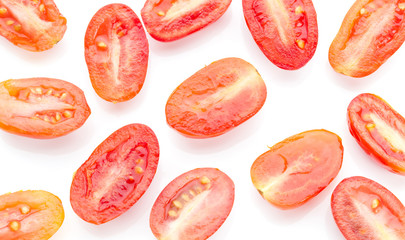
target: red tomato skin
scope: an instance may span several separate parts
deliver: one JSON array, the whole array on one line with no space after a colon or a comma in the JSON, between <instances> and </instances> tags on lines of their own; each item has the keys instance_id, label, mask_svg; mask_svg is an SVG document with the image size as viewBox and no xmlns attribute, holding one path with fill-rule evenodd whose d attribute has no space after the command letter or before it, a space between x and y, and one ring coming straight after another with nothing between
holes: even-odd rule
<instances>
[{"instance_id":1,"label":"red tomato skin","mask_svg":"<svg viewBox=\"0 0 405 240\"><path fill-rule=\"evenodd\" d=\"M48 192L40 190L29 190L5 194L0 196L0 239L9 240L43 240L48 239L56 233L61 226L64 220L64 211L61 200L56 196ZM17 225L13 226L10 224L14 221Z\"/></svg>"},{"instance_id":2,"label":"red tomato skin","mask_svg":"<svg viewBox=\"0 0 405 240\"><path fill-rule=\"evenodd\" d=\"M241 124L256 114L264 104L267 94L267 90L264 82L257 70L250 63L238 58L226 58L217 61L200 70L180 84L173 92L169 98L166 105L166 120L169 125L180 133L187 137L194 138L208 138L221 135Z\"/></svg>"},{"instance_id":3,"label":"red tomato skin","mask_svg":"<svg viewBox=\"0 0 405 240\"><path fill-rule=\"evenodd\" d=\"M366 153L370 155L380 163L385 168L397 174L405 175L405 153L400 150L396 150L384 137L384 136L373 134L374 126L371 131L367 128L368 124L375 124L372 120L369 123L362 119L365 114L375 114L382 118L386 123L388 125L395 129L404 139L405 137L405 119L397 112L383 99L376 95L368 93L363 93L354 98L348 106L347 115L349 129L351 134Z\"/></svg>"},{"instance_id":4,"label":"red tomato skin","mask_svg":"<svg viewBox=\"0 0 405 240\"><path fill-rule=\"evenodd\" d=\"M4 81L0 83L0 128L10 133L32 138L46 139L59 137L67 134L81 127L90 115L91 111L86 101L83 91L79 88L71 83L62 80L49 78L28 78L26 79L12 79ZM42 111L33 111L28 115L29 108L32 109L45 107L51 104L65 107L59 112L54 110L55 106L51 107ZM56 119L59 114L60 121ZM35 92L38 88L40 92ZM41 99L45 101L42 104ZM38 100L41 103L37 104ZM48 115L46 111L50 112Z\"/></svg>"},{"instance_id":5,"label":"red tomato skin","mask_svg":"<svg viewBox=\"0 0 405 240\"><path fill-rule=\"evenodd\" d=\"M89 24L85 36L85 57L92 85L97 94L103 99L114 103L127 101L135 97L141 89L144 83L147 73L149 53L149 46L144 29L140 20L131 8L123 4L114 3L104 6L94 15ZM115 42L119 42L119 59L114 58L115 54L114 49L118 49L118 46L114 46Z\"/></svg>"},{"instance_id":6,"label":"red tomato skin","mask_svg":"<svg viewBox=\"0 0 405 240\"><path fill-rule=\"evenodd\" d=\"M35 52L47 50L51 48L62 39L66 30L66 18L62 16L53 0L32 1L20 0L1 0L2 9L0 12L0 35L4 37L15 45L26 50ZM25 18L20 18L17 20L15 16L22 15L27 15L27 8L35 14L30 17ZM34 20L31 17L35 16L35 21L43 21L52 26L48 27L38 27L43 26L46 24L35 24ZM11 19L12 23L8 24ZM41 5L43 5L43 11L42 9Z\"/></svg>"},{"instance_id":7,"label":"red tomato skin","mask_svg":"<svg viewBox=\"0 0 405 240\"><path fill-rule=\"evenodd\" d=\"M297 134L292 136L278 143L256 159L251 168L251 174L252 182L264 199L279 208L285 210L299 207L314 197L330 184L330 183L337 175L340 170L343 159L343 145L339 136L331 132L324 130L312 130ZM270 184L273 185L273 189L266 187ZM278 185L276 185L278 181L282 182Z\"/></svg>"},{"instance_id":8,"label":"red tomato skin","mask_svg":"<svg viewBox=\"0 0 405 240\"><path fill-rule=\"evenodd\" d=\"M276 15L271 13L271 8L267 5L268 1L264 0L242 0L244 15L247 25L256 43L268 59L279 68L287 70L295 70L304 66L314 56L318 42L318 31L316 11L311 0L301 0L299 1L287 0L279 1L287 8L285 13L289 15L288 23L279 26L277 21L271 17ZM298 41L302 40L304 44L303 48L299 47ZM285 36L278 30L280 27L286 32ZM303 12L296 13L299 6Z\"/></svg>"},{"instance_id":9,"label":"red tomato skin","mask_svg":"<svg viewBox=\"0 0 405 240\"><path fill-rule=\"evenodd\" d=\"M176 3L170 0L147 0L141 12L142 19L149 34L156 40L164 42L174 41L187 36L197 31L218 20L226 11L231 3L231 0L204 0L203 3L191 11L190 10L180 16L175 16L175 18L170 18L170 20L165 19L167 11ZM190 2L191 5L194 2ZM186 9L186 6L182 7Z\"/></svg>"},{"instance_id":10,"label":"red tomato skin","mask_svg":"<svg viewBox=\"0 0 405 240\"><path fill-rule=\"evenodd\" d=\"M352 77L359 78L367 76L374 72L396 52L405 40L405 24L403 24L404 16L404 11L399 8L399 1L389 0L390 1L375 0L371 1L365 0L356 0L346 15L338 32L329 49L329 61L334 70L339 73ZM359 41L355 41L366 35L369 28L374 40L369 42ZM370 4L374 4L374 8L380 11L379 15L373 18L371 17L376 11L368 11ZM380 24L384 20L390 18L392 21L380 29L374 25ZM354 39L353 35L356 35Z\"/></svg>"},{"instance_id":11,"label":"red tomato skin","mask_svg":"<svg viewBox=\"0 0 405 240\"><path fill-rule=\"evenodd\" d=\"M208 238L217 231L224 222L232 210L234 199L234 183L226 174L215 168L198 168L182 174L169 183L162 191L156 200L152 208L150 215L150 228L157 239L169 239L186 240L190 239L197 240L202 240ZM193 213L194 215L193 221L187 221L187 224L182 224L176 226L180 227L175 229L170 228L170 220L167 211L170 204L181 192L183 197L182 190L186 189L191 182L200 180L204 177L210 178L210 191L203 201L211 204ZM187 214L192 214L188 211ZM167 236L166 232L169 232Z\"/></svg>"},{"instance_id":12,"label":"red tomato skin","mask_svg":"<svg viewBox=\"0 0 405 240\"><path fill-rule=\"evenodd\" d=\"M371 217L362 215L355 208L353 200L357 192L363 192L378 200L378 205L376 208L382 209L382 206L387 209L393 219L397 221L395 224L401 226L398 232L393 226L395 222L392 222L393 225L387 224L383 227L392 227L390 230L396 231L398 239L405 239L405 209L402 203L394 194L384 187L376 182L367 178L359 176L354 176L341 181L332 193L331 204L332 213L335 221L339 229L347 240L361 240L365 239L370 240L384 240L384 237L381 238L375 235L373 227L364 222ZM375 210L375 215L378 215L378 210ZM369 205L373 205L372 201Z\"/></svg>"},{"instance_id":13,"label":"red tomato skin","mask_svg":"<svg viewBox=\"0 0 405 240\"><path fill-rule=\"evenodd\" d=\"M73 209L77 215L86 221L98 225L107 222L121 215L136 203L148 188L156 172L159 158L159 146L158 141L153 131L145 125L141 124L129 124L119 129L113 133L98 146L93 152L89 158L76 172L71 186L70 195L70 201ZM146 158L146 166L137 176L134 172L137 168L129 164L128 161L132 162L136 161L134 153L139 145L144 149ZM133 173L134 178L131 179L123 178L127 176L116 176L112 179L107 179L102 175L95 175L103 170L105 166L107 174L117 168L121 171L125 171ZM99 201L92 196L99 190L95 188L108 184L110 182L109 191L104 193L102 197ZM124 199L115 200L117 194ZM107 161L116 165L109 167ZM107 194L116 194L111 197ZM114 155L109 159L108 155ZM127 159L126 163L121 159ZM103 157L107 160L103 162ZM121 180L126 180L123 182L118 182ZM111 190L111 186L116 188ZM114 187L111 185L117 183ZM120 187L125 189L116 189ZM108 207L104 207L107 203Z\"/></svg>"}]
</instances>

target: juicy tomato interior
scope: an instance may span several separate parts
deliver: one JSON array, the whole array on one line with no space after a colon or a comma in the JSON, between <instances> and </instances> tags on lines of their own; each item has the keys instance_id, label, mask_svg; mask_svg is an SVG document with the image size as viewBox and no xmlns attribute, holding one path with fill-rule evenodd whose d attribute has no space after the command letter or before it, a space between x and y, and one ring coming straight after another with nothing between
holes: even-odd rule
<instances>
[{"instance_id":1,"label":"juicy tomato interior","mask_svg":"<svg viewBox=\"0 0 405 240\"><path fill-rule=\"evenodd\" d=\"M55 234L62 224L64 219L64 213L62 204L59 198L50 193L43 191L21 191L0 196L0 239L8 239L35 240L48 239Z\"/></svg>"}]
</instances>

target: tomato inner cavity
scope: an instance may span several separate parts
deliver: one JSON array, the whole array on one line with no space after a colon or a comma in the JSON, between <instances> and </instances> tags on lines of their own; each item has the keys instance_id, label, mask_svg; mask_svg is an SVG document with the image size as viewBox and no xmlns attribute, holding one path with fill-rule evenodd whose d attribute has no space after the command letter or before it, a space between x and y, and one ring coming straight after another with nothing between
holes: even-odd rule
<instances>
[{"instance_id":1,"label":"tomato inner cavity","mask_svg":"<svg viewBox=\"0 0 405 240\"><path fill-rule=\"evenodd\" d=\"M3 229L7 229L7 228L12 231L18 231L21 227L22 222L27 218L32 215L35 214L40 211L39 209L30 207L29 205L25 204L21 204L17 203L17 204L12 205L0 211L0 231Z\"/></svg>"},{"instance_id":2,"label":"tomato inner cavity","mask_svg":"<svg viewBox=\"0 0 405 240\"><path fill-rule=\"evenodd\" d=\"M197 14L197 15L201 14L197 12L192 11L197 8L204 4L210 4L211 1L203 0L192 0L194 1L186 0L164 0L160 1L154 5L154 12L155 12L157 16L161 17L165 20L169 21L191 13L193 15ZM193 19L197 18L199 16L194 16Z\"/></svg>"}]
</instances>

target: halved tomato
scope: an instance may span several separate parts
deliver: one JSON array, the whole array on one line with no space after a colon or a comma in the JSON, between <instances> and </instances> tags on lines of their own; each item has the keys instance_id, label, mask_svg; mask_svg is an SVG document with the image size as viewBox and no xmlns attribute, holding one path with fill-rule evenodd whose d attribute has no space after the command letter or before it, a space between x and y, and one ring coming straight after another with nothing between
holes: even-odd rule
<instances>
[{"instance_id":1,"label":"halved tomato","mask_svg":"<svg viewBox=\"0 0 405 240\"><path fill-rule=\"evenodd\" d=\"M378 96L369 93L365 93L359 95L351 101L347 111L348 123L350 132L365 152L369 154L382 163L384 167L393 172L400 174L405 175L405 119L391 107L391 106Z\"/></svg>"},{"instance_id":2,"label":"halved tomato","mask_svg":"<svg viewBox=\"0 0 405 240\"><path fill-rule=\"evenodd\" d=\"M196 0L192 1L186 0L147 0L141 12L141 15L146 28L150 35L157 40L162 41L173 41L184 37L203 28L219 19L226 11L231 3L231 0Z\"/></svg>"},{"instance_id":3,"label":"halved tomato","mask_svg":"<svg viewBox=\"0 0 405 240\"><path fill-rule=\"evenodd\" d=\"M258 112L264 104L267 93L266 87L264 82L257 70L250 63L238 58L227 58L215 62L200 70L178 86L168 99L166 106L166 118L169 125L182 134L188 137L199 138L206 138L220 135L230 130L244 122Z\"/></svg>"},{"instance_id":4,"label":"halved tomato","mask_svg":"<svg viewBox=\"0 0 405 240\"><path fill-rule=\"evenodd\" d=\"M404 25L405 3L403 0L357 0L347 13L339 30L329 49L329 62L336 72L353 77L364 77L376 71L391 55L395 53L405 40L405 23Z\"/></svg>"},{"instance_id":5,"label":"halved tomato","mask_svg":"<svg viewBox=\"0 0 405 240\"><path fill-rule=\"evenodd\" d=\"M136 96L141 89L145 79L148 65L149 47L145 32L139 19L132 9L123 4L109 4L100 9L93 17L88 26L85 37L85 58L93 87L98 95L105 100L112 102L121 102L129 100Z\"/></svg>"},{"instance_id":6,"label":"halved tomato","mask_svg":"<svg viewBox=\"0 0 405 240\"><path fill-rule=\"evenodd\" d=\"M48 239L58 231L64 220L64 212L61 200L56 196L48 192L39 190L35 190L33 191L23 191L5 194L0 196L0 239L7 240L43 240Z\"/></svg>"},{"instance_id":7,"label":"halved tomato","mask_svg":"<svg viewBox=\"0 0 405 240\"><path fill-rule=\"evenodd\" d=\"M70 200L73 209L79 217L88 222L95 224L101 224L111 220L121 215L137 202L139 198L143 195L149 186L156 172L159 158L159 146L158 141L153 131L145 125L141 124L131 124L123 127L113 133L96 148L89 158L77 171L73 179L70 192Z\"/></svg>"},{"instance_id":8,"label":"halved tomato","mask_svg":"<svg viewBox=\"0 0 405 240\"><path fill-rule=\"evenodd\" d=\"M322 191L337 175L341 167L343 158L343 147L340 137L333 133L325 130L311 130L290 137L275 145L268 151L257 158L251 168L251 174L252 182L264 199L279 208L284 209L289 209L299 207Z\"/></svg>"},{"instance_id":9,"label":"halved tomato","mask_svg":"<svg viewBox=\"0 0 405 240\"><path fill-rule=\"evenodd\" d=\"M6 38L15 45L30 51L43 51L51 48L62 39L66 30L66 20L59 11L53 0L35 0L30 1L26 0L0 0L0 35Z\"/></svg>"},{"instance_id":10,"label":"halved tomato","mask_svg":"<svg viewBox=\"0 0 405 240\"><path fill-rule=\"evenodd\" d=\"M405 239L405 208L398 198L386 188L374 181L364 177L357 176L344 179L335 189L332 195L331 206L334 219L341 232L347 240L372 240Z\"/></svg>"},{"instance_id":11,"label":"halved tomato","mask_svg":"<svg viewBox=\"0 0 405 240\"><path fill-rule=\"evenodd\" d=\"M31 78L27 79L11 79L0 83L0 128L11 133L28 137L37 138L53 138L61 136L71 132L82 126L87 119L91 112L87 104L83 91L76 86L63 80L47 78Z\"/></svg>"},{"instance_id":12,"label":"halved tomato","mask_svg":"<svg viewBox=\"0 0 405 240\"><path fill-rule=\"evenodd\" d=\"M217 169L211 168L200 168L192 170L181 175L176 178L165 187L156 200L152 208L150 216L150 226L153 233L157 239L174 240L202 240L206 239L216 232L224 222L230 213L234 200L234 183L226 174Z\"/></svg>"},{"instance_id":13,"label":"halved tomato","mask_svg":"<svg viewBox=\"0 0 405 240\"><path fill-rule=\"evenodd\" d=\"M302 67L314 56L318 41L318 30L316 12L311 0L243 0L243 10L245 19L248 27L256 43L269 60L281 69L294 70Z\"/></svg>"}]
</instances>

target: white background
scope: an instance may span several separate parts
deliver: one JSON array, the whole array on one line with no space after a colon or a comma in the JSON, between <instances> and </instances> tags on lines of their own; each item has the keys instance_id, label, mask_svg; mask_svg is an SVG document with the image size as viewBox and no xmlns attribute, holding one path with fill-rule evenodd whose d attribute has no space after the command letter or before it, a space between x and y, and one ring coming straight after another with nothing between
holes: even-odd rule
<instances>
[{"instance_id":1,"label":"white background","mask_svg":"<svg viewBox=\"0 0 405 240\"><path fill-rule=\"evenodd\" d=\"M92 112L88 120L81 128L66 136L50 140L37 140L0 132L0 194L19 190L40 189L49 191L61 198L66 214L64 224L51 239L58 240L85 239L155 239L149 228L149 214L154 201L162 189L173 179L182 173L198 167L216 167L228 174L235 182L236 196L232 212L224 224L210 239L216 240L235 239L344 239L333 220L330 207L330 196L335 186L344 178L359 175L373 179L390 189L399 199L405 201L404 177L388 172L362 151L350 134L346 122L346 110L350 101L360 93L369 92L381 96L400 113L405 113L404 96L404 71L405 49L400 49L376 72L367 78L355 79L335 73L328 63L328 49L353 1L349 0L334 1L314 0L314 5L318 15L319 41L315 55L307 65L296 71L281 70L272 64L257 47L245 23L240 0L234 0L224 16L208 27L183 39L169 43L158 42L147 35L150 47L149 67L144 87L138 95L129 102L114 104L104 101L95 94L90 82L84 58L84 34L90 19L98 9L112 1L103 0L91 1L69 1L55 0L61 12L67 19L68 28L64 37L53 49L39 53L32 53L16 47L3 38L0 39L0 79L40 77L49 77L67 80L83 89ZM159 139L161 153L158 169L152 184L142 198L128 211L117 219L100 226L90 224L80 219L72 210L69 200L69 191L73 173L90 155L96 146L117 129L129 123L142 123L151 127ZM239 57L253 64L262 76L267 86L268 94L266 103L257 115L233 130L219 137L201 140L189 139L177 133L166 124L164 110L166 101L171 93L181 82L206 65L224 57ZM324 128L337 134L342 138L345 150L342 169L335 180L322 192L300 208L284 211L277 209L265 201L257 192L250 180L250 167L254 160L271 146L292 135L308 130ZM131 7L139 17L144 1L140 0L121 1Z\"/></svg>"}]
</instances>

